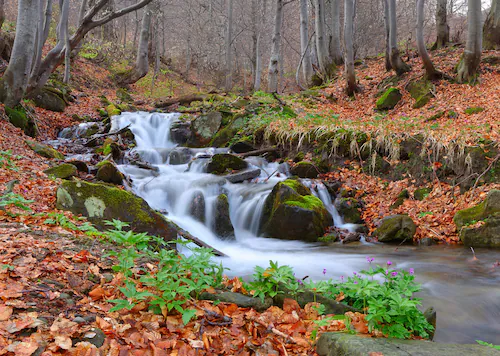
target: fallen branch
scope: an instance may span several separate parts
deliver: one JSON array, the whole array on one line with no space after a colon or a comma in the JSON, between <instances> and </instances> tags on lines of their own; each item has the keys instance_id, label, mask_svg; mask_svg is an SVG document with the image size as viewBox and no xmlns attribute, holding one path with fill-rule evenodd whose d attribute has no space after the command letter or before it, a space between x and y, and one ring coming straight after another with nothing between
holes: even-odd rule
<instances>
[{"instance_id":1,"label":"fallen branch","mask_svg":"<svg viewBox=\"0 0 500 356\"><path fill-rule=\"evenodd\" d=\"M177 233L177 235L182 237L192 242L198 246L201 247L212 249L214 254L217 256L222 257L227 257L227 255L220 251L209 245L203 241L192 235L188 232L183 229L176 224L169 220L169 224L172 229Z\"/></svg>"},{"instance_id":2,"label":"fallen branch","mask_svg":"<svg viewBox=\"0 0 500 356\"><path fill-rule=\"evenodd\" d=\"M130 125L127 125L127 126L115 132L110 132L102 134L97 134L93 135L91 139L85 143L85 146L88 147L93 147L92 145L96 143L98 139L110 136L119 135L126 132L129 129Z\"/></svg>"},{"instance_id":3,"label":"fallen branch","mask_svg":"<svg viewBox=\"0 0 500 356\"><path fill-rule=\"evenodd\" d=\"M485 171L478 176L472 189L474 189L476 188L478 184L480 179L487 173L500 158L500 152L490 163L486 169Z\"/></svg>"},{"instance_id":4,"label":"fallen branch","mask_svg":"<svg viewBox=\"0 0 500 356\"><path fill-rule=\"evenodd\" d=\"M156 108L162 108L177 104L184 106L191 104L194 101L203 101L206 97L207 96L195 95L187 95L189 96L185 96L176 98L171 98L161 99L156 102L154 104Z\"/></svg>"},{"instance_id":5,"label":"fallen branch","mask_svg":"<svg viewBox=\"0 0 500 356\"><path fill-rule=\"evenodd\" d=\"M277 152L279 148L275 147L270 147L272 148L266 148L240 154L236 155L242 158L253 156L259 156L264 154L267 153Z\"/></svg>"},{"instance_id":6,"label":"fallen branch","mask_svg":"<svg viewBox=\"0 0 500 356\"><path fill-rule=\"evenodd\" d=\"M264 322L259 320L255 318L251 318L250 320L262 326L267 330L271 332L276 335L284 338L289 342L296 344L297 342L293 337L286 334L282 332L274 327L270 325L266 325Z\"/></svg>"}]
</instances>

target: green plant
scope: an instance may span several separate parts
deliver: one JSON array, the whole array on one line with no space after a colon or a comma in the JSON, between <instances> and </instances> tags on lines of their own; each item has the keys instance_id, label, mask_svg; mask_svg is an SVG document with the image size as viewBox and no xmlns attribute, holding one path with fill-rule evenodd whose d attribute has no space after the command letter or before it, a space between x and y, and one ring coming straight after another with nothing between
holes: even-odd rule
<instances>
[{"instance_id":1,"label":"green plant","mask_svg":"<svg viewBox=\"0 0 500 356\"><path fill-rule=\"evenodd\" d=\"M34 202L33 200L27 200L22 196L18 194L11 192L8 193L0 197L0 208L4 208L12 205L23 210L27 211L31 211L31 209L28 205Z\"/></svg>"},{"instance_id":2,"label":"green plant","mask_svg":"<svg viewBox=\"0 0 500 356\"><path fill-rule=\"evenodd\" d=\"M490 343L484 342L486 341L476 340L477 343L481 345L490 347L497 350L500 350L500 345L494 345Z\"/></svg>"},{"instance_id":3,"label":"green plant","mask_svg":"<svg viewBox=\"0 0 500 356\"><path fill-rule=\"evenodd\" d=\"M294 275L292 268L286 265L280 267L277 262L270 261L270 266L265 269L259 266L255 266L252 281L247 286L249 290L254 290L254 297L260 297L263 301L266 296L273 297L280 293L284 293L279 288L281 284L293 291L298 289L298 283Z\"/></svg>"},{"instance_id":4,"label":"green plant","mask_svg":"<svg viewBox=\"0 0 500 356\"><path fill-rule=\"evenodd\" d=\"M11 149L6 151L0 151L0 168L3 168L14 171L18 172L18 169L13 161L13 159L18 159L22 157L20 156L14 156L13 157Z\"/></svg>"},{"instance_id":5,"label":"green plant","mask_svg":"<svg viewBox=\"0 0 500 356\"><path fill-rule=\"evenodd\" d=\"M430 211L425 211L427 212L420 212L418 215L419 218L422 218L428 215L434 215L434 213Z\"/></svg>"},{"instance_id":6,"label":"green plant","mask_svg":"<svg viewBox=\"0 0 500 356\"><path fill-rule=\"evenodd\" d=\"M74 231L81 231L86 233L87 235L92 236L99 235L98 230L89 222L85 222L79 225L76 224L68 218L68 217L61 213L46 213L47 218L43 224L60 226L66 229ZM79 220L83 220L85 218L76 218Z\"/></svg>"},{"instance_id":7,"label":"green plant","mask_svg":"<svg viewBox=\"0 0 500 356\"><path fill-rule=\"evenodd\" d=\"M14 271L13 270L15 269L14 266L7 264L1 264L0 266L0 270Z\"/></svg>"}]
</instances>

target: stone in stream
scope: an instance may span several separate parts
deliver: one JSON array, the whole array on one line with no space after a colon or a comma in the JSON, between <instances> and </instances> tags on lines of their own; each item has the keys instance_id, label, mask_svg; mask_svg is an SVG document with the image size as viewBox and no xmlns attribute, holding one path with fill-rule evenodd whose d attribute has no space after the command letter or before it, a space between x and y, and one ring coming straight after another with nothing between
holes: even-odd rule
<instances>
[{"instance_id":1,"label":"stone in stream","mask_svg":"<svg viewBox=\"0 0 500 356\"><path fill-rule=\"evenodd\" d=\"M251 180L260 176L261 172L261 170L257 168L258 169L253 169L247 170L240 172L223 176L225 179L231 183L241 183L248 180Z\"/></svg>"},{"instance_id":2,"label":"stone in stream","mask_svg":"<svg viewBox=\"0 0 500 356\"><path fill-rule=\"evenodd\" d=\"M326 228L332 224L332 218L320 199L312 195L309 189L296 180L289 179L277 184L265 201L259 233L266 237L291 240L299 240L311 242L316 242L325 232Z\"/></svg>"},{"instance_id":3,"label":"stone in stream","mask_svg":"<svg viewBox=\"0 0 500 356\"><path fill-rule=\"evenodd\" d=\"M300 178L313 179L317 178L320 172L319 170L313 163L305 161L302 161L297 163L290 169L290 173L295 176L297 176Z\"/></svg>"},{"instance_id":4,"label":"stone in stream","mask_svg":"<svg viewBox=\"0 0 500 356\"><path fill-rule=\"evenodd\" d=\"M416 226L412 219L407 215L394 215L383 218L380 225L372 234L377 237L379 242L412 242L414 236L416 232Z\"/></svg>"},{"instance_id":5,"label":"stone in stream","mask_svg":"<svg viewBox=\"0 0 500 356\"><path fill-rule=\"evenodd\" d=\"M109 161L103 161L98 164L98 170L96 174L96 178L101 181L108 183L119 185L123 184L124 176L113 163Z\"/></svg>"},{"instance_id":6,"label":"stone in stream","mask_svg":"<svg viewBox=\"0 0 500 356\"><path fill-rule=\"evenodd\" d=\"M210 113L200 116L191 122L191 130L194 135L193 135L189 141L189 145L192 147L201 147L208 144L219 130L221 126L222 122L222 113L215 111L210 112Z\"/></svg>"},{"instance_id":7,"label":"stone in stream","mask_svg":"<svg viewBox=\"0 0 500 356\"><path fill-rule=\"evenodd\" d=\"M170 132L170 137L172 141L178 144L183 145L187 143L191 138L192 137L192 133L190 128L191 124L188 122L174 122L171 127Z\"/></svg>"},{"instance_id":8,"label":"stone in stream","mask_svg":"<svg viewBox=\"0 0 500 356\"><path fill-rule=\"evenodd\" d=\"M499 351L488 347L475 344L446 344L420 340L408 340L366 337L345 333L326 332L328 333L322 333L318 341L316 351L320 356L364 356L373 355L396 356L454 356L463 355L486 356L496 356L500 355Z\"/></svg>"},{"instance_id":9,"label":"stone in stream","mask_svg":"<svg viewBox=\"0 0 500 356\"><path fill-rule=\"evenodd\" d=\"M203 193L200 191L196 191L193 196L189 206L189 215L193 217L196 220L200 222L205 223L206 218L205 220L206 206L205 199Z\"/></svg>"},{"instance_id":10,"label":"stone in stream","mask_svg":"<svg viewBox=\"0 0 500 356\"><path fill-rule=\"evenodd\" d=\"M234 228L231 222L230 218L228 197L224 194L222 194L217 197L215 205L214 224L213 228L215 233L224 240L234 240L235 238Z\"/></svg>"},{"instance_id":11,"label":"stone in stream","mask_svg":"<svg viewBox=\"0 0 500 356\"><path fill-rule=\"evenodd\" d=\"M53 148L49 146L30 140L26 140L25 143L35 152L41 156L48 158L64 159L64 155Z\"/></svg>"},{"instance_id":12,"label":"stone in stream","mask_svg":"<svg viewBox=\"0 0 500 356\"><path fill-rule=\"evenodd\" d=\"M207 173L217 174L218 175L222 175L228 173L232 173L233 171L237 171L245 169L248 167L248 163L239 157L234 155L228 154L215 154L210 161L207 166Z\"/></svg>"},{"instance_id":13,"label":"stone in stream","mask_svg":"<svg viewBox=\"0 0 500 356\"><path fill-rule=\"evenodd\" d=\"M354 198L343 198L339 197L334 201L334 205L338 212L342 217L345 223L359 224L363 224L364 222L361 216L361 211L360 213L361 206L360 202Z\"/></svg>"},{"instance_id":14,"label":"stone in stream","mask_svg":"<svg viewBox=\"0 0 500 356\"><path fill-rule=\"evenodd\" d=\"M72 164L65 163L45 170L43 172L49 176L52 176L56 178L66 179L76 175L77 173L77 168L76 166Z\"/></svg>"},{"instance_id":15,"label":"stone in stream","mask_svg":"<svg viewBox=\"0 0 500 356\"><path fill-rule=\"evenodd\" d=\"M250 152L255 151L255 148L250 142L246 141L238 141L230 146L231 151L237 154Z\"/></svg>"},{"instance_id":16,"label":"stone in stream","mask_svg":"<svg viewBox=\"0 0 500 356\"><path fill-rule=\"evenodd\" d=\"M191 153L189 149L187 148L176 148L170 152L168 158L169 158L168 163L172 165L178 165L187 164L191 159Z\"/></svg>"}]
</instances>

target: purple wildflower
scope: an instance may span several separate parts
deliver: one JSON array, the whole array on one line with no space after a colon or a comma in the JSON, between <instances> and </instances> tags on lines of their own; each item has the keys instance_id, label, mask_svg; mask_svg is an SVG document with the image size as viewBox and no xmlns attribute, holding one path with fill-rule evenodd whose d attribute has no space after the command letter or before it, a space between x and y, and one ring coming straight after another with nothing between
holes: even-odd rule
<instances>
[{"instance_id":1,"label":"purple wildflower","mask_svg":"<svg viewBox=\"0 0 500 356\"><path fill-rule=\"evenodd\" d=\"M395 272L391 272L391 276L393 277L397 276L398 272L394 271Z\"/></svg>"},{"instance_id":2,"label":"purple wildflower","mask_svg":"<svg viewBox=\"0 0 500 356\"><path fill-rule=\"evenodd\" d=\"M341 282L344 282L344 276L340 276Z\"/></svg>"},{"instance_id":3,"label":"purple wildflower","mask_svg":"<svg viewBox=\"0 0 500 356\"><path fill-rule=\"evenodd\" d=\"M371 264L374 260L374 258L372 257L367 256L366 258L369 263Z\"/></svg>"},{"instance_id":4,"label":"purple wildflower","mask_svg":"<svg viewBox=\"0 0 500 356\"><path fill-rule=\"evenodd\" d=\"M355 272L353 272L354 276L357 276L357 273Z\"/></svg>"},{"instance_id":5,"label":"purple wildflower","mask_svg":"<svg viewBox=\"0 0 500 356\"><path fill-rule=\"evenodd\" d=\"M358 281L354 281L354 284L358 284Z\"/></svg>"},{"instance_id":6,"label":"purple wildflower","mask_svg":"<svg viewBox=\"0 0 500 356\"><path fill-rule=\"evenodd\" d=\"M409 269L409 274L412 275L414 275L414 269L412 268Z\"/></svg>"},{"instance_id":7,"label":"purple wildflower","mask_svg":"<svg viewBox=\"0 0 500 356\"><path fill-rule=\"evenodd\" d=\"M391 266L392 264L392 263L389 259L387 262L387 266Z\"/></svg>"},{"instance_id":8,"label":"purple wildflower","mask_svg":"<svg viewBox=\"0 0 500 356\"><path fill-rule=\"evenodd\" d=\"M327 270L325 269L327 268L324 268L322 273L324 274L322 275L326 275Z\"/></svg>"}]
</instances>

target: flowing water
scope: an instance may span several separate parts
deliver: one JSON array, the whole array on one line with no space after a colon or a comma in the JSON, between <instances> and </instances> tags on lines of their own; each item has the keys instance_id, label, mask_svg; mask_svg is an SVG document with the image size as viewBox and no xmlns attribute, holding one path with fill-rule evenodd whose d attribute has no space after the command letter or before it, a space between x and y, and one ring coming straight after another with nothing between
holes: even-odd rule
<instances>
[{"instance_id":1,"label":"flowing water","mask_svg":"<svg viewBox=\"0 0 500 356\"><path fill-rule=\"evenodd\" d=\"M251 168L261 168L261 176L250 182L233 184L220 177L205 173L206 166L213 154L227 152L227 149L190 149L178 147L170 138L171 125L179 118L178 114L125 113L113 119L113 132L129 125L136 138L137 146L135 150L142 159L159 168L159 174L131 165L123 165L119 168L132 180L134 192L145 199L153 208L167 212L167 217L192 234L230 257L221 258L230 275L248 276L252 274L255 265L267 266L270 260L292 266L299 277L306 276L313 279L339 278L368 267L366 257L375 257L375 263L383 264L390 259L396 267L405 269L414 268L419 282L423 284L424 289L419 296L423 298L423 307L434 306L437 311L437 328L435 340L439 342L472 343L477 339L500 344L500 268L493 265L500 257L495 250L476 250L477 259L473 260L471 251L463 247L449 247L441 246L425 247L403 246L398 247L362 242L346 246L340 245L327 246L319 244L263 238L258 236L259 224L265 199L276 183L285 179L288 171L287 166L268 162L258 157L246 158ZM220 239L213 231L215 200L220 193L227 193L230 209L230 217L235 230L235 240L229 241ZM333 217L332 225L352 231L356 229L355 225L344 223L333 205L327 190L320 181L303 181L323 202ZM205 200L204 223L190 216L190 203L200 195Z\"/></svg>"}]
</instances>

